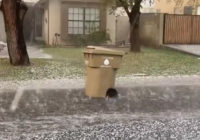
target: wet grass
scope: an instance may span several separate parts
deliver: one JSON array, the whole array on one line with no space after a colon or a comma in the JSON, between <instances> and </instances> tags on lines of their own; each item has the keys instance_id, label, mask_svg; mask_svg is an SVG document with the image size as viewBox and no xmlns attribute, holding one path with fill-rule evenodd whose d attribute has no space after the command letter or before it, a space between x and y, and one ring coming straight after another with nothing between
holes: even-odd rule
<instances>
[{"instance_id":1,"label":"wet grass","mask_svg":"<svg viewBox=\"0 0 200 140\"><path fill-rule=\"evenodd\" d=\"M14 67L10 65L8 59L0 59L0 79L7 80L18 80L41 79L66 78L76 78L83 77L85 69L84 68L84 61L82 52L84 48L44 48L45 52L53 56L53 60L37 59L32 59L31 61L32 65L29 67ZM124 56L122 66L119 72L118 76L143 75L152 75L156 76L161 75L187 75L200 74L199 67L200 69L200 59L197 57L185 54L175 51L167 49L161 49L143 48L141 53L129 53Z\"/></svg>"},{"instance_id":2,"label":"wet grass","mask_svg":"<svg viewBox=\"0 0 200 140\"><path fill-rule=\"evenodd\" d=\"M44 48L45 52L51 54L53 57L53 59L31 59L31 66L27 67L15 67L10 65L8 59L0 59L0 79L11 80L27 80L46 79L63 78L67 77L68 78L76 78L80 77L84 75L84 63L83 56L81 52L81 49L73 49L53 48Z\"/></svg>"},{"instance_id":3,"label":"wet grass","mask_svg":"<svg viewBox=\"0 0 200 140\"><path fill-rule=\"evenodd\" d=\"M198 57L186 54L172 50L168 49L161 49L143 48L141 53L130 53L124 57L122 67L119 71L120 75L135 75L139 74L146 75L156 75L154 76L163 75L191 75L200 74L200 69L199 71L200 65L200 59L198 59Z\"/></svg>"}]
</instances>

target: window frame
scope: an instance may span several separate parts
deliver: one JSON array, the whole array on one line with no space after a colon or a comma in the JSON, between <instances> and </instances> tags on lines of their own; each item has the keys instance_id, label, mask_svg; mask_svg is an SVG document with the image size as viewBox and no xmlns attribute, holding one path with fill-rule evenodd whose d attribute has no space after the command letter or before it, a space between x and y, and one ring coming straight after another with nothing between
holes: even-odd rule
<instances>
[{"instance_id":1,"label":"window frame","mask_svg":"<svg viewBox=\"0 0 200 140\"><path fill-rule=\"evenodd\" d=\"M67 29L67 34L70 35L87 35L92 33L96 31L98 31L102 30L101 29L101 11L99 7L68 7L67 12L68 10ZM95 9L95 14L92 15L95 17L99 16L98 17L98 19L90 20L86 20L86 9L90 9L91 12L91 9ZM77 14L75 13L74 13L74 9L78 9L79 12L79 9L83 9L82 16L83 16L82 20L79 20L79 14L80 14L78 11L78 20L74 19L74 14ZM95 31L91 31L92 29L90 26L90 24L89 25L89 31L90 32L86 33L86 23L90 23L93 23L91 22L97 23L98 28L97 26L95 30ZM70 21L71 22L78 22L78 27L74 27L74 23L73 24L73 26L71 27L69 25ZM83 22L82 33L79 32L79 27L80 29L79 22ZM70 14L70 9L73 9L73 13L71 13L73 16L73 20L69 18ZM73 32L75 31L70 32L69 29L72 28L72 30L74 30L74 28L78 28L78 32L76 33ZM89 14L91 18L92 13L90 12ZM99 14L96 14L97 13Z\"/></svg>"}]
</instances>

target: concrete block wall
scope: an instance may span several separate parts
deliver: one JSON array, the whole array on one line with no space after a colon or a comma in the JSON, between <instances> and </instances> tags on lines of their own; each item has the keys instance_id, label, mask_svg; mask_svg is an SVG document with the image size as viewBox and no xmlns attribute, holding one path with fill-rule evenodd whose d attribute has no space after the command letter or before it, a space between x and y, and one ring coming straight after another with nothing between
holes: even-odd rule
<instances>
[{"instance_id":1,"label":"concrete block wall","mask_svg":"<svg viewBox=\"0 0 200 140\"><path fill-rule=\"evenodd\" d=\"M149 13L147 14L142 14L140 20L140 34L141 44L145 46L153 47L158 48L163 44L163 39L164 21L164 14L153 13Z\"/></svg>"},{"instance_id":2,"label":"concrete block wall","mask_svg":"<svg viewBox=\"0 0 200 140\"><path fill-rule=\"evenodd\" d=\"M116 37L117 36L116 40L118 44L119 43L123 41L125 41L127 43L131 42L129 41L130 37L130 25L128 16L120 16L117 18L116 35L117 33Z\"/></svg>"}]
</instances>

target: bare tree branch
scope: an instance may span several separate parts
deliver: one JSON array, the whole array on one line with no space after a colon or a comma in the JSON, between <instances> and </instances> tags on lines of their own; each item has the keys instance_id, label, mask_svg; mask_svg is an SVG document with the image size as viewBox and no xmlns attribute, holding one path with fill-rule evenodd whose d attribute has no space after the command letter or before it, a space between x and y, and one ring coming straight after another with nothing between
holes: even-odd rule
<instances>
[{"instance_id":1,"label":"bare tree branch","mask_svg":"<svg viewBox=\"0 0 200 140\"><path fill-rule=\"evenodd\" d=\"M131 15L130 14L128 4L123 0L118 0L121 4L125 11L129 17L129 19Z\"/></svg>"}]
</instances>

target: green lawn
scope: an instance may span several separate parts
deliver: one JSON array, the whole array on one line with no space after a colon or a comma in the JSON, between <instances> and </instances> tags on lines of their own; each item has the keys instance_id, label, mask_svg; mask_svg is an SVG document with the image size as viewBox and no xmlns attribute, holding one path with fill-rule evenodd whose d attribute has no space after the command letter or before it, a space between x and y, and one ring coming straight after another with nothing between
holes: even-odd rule
<instances>
[{"instance_id":1,"label":"green lawn","mask_svg":"<svg viewBox=\"0 0 200 140\"><path fill-rule=\"evenodd\" d=\"M7 80L16 80L14 79L21 80L37 79L67 78L78 78L84 76L84 61L82 51L84 50L80 48L44 48L45 52L53 56L53 60L37 59L32 59L31 61L32 65L29 67L14 67L9 65L8 59L0 59L0 79ZM200 74L200 59L197 57L181 53L171 50L165 49L161 49L143 48L141 53L128 53L123 59L123 63L121 68L119 71L118 76L137 75L156 75L154 76L163 75L185 75Z\"/></svg>"},{"instance_id":2,"label":"green lawn","mask_svg":"<svg viewBox=\"0 0 200 140\"><path fill-rule=\"evenodd\" d=\"M122 67L119 72L120 75L125 76L123 75L135 74L140 73L138 74L153 75L157 75L155 76L162 75L191 75L195 74L199 75L200 73L200 59L198 59L198 57L186 54L172 50L168 49L161 49L143 48L141 53L136 54L134 53L130 53L124 57L124 61L123 62Z\"/></svg>"}]
</instances>

